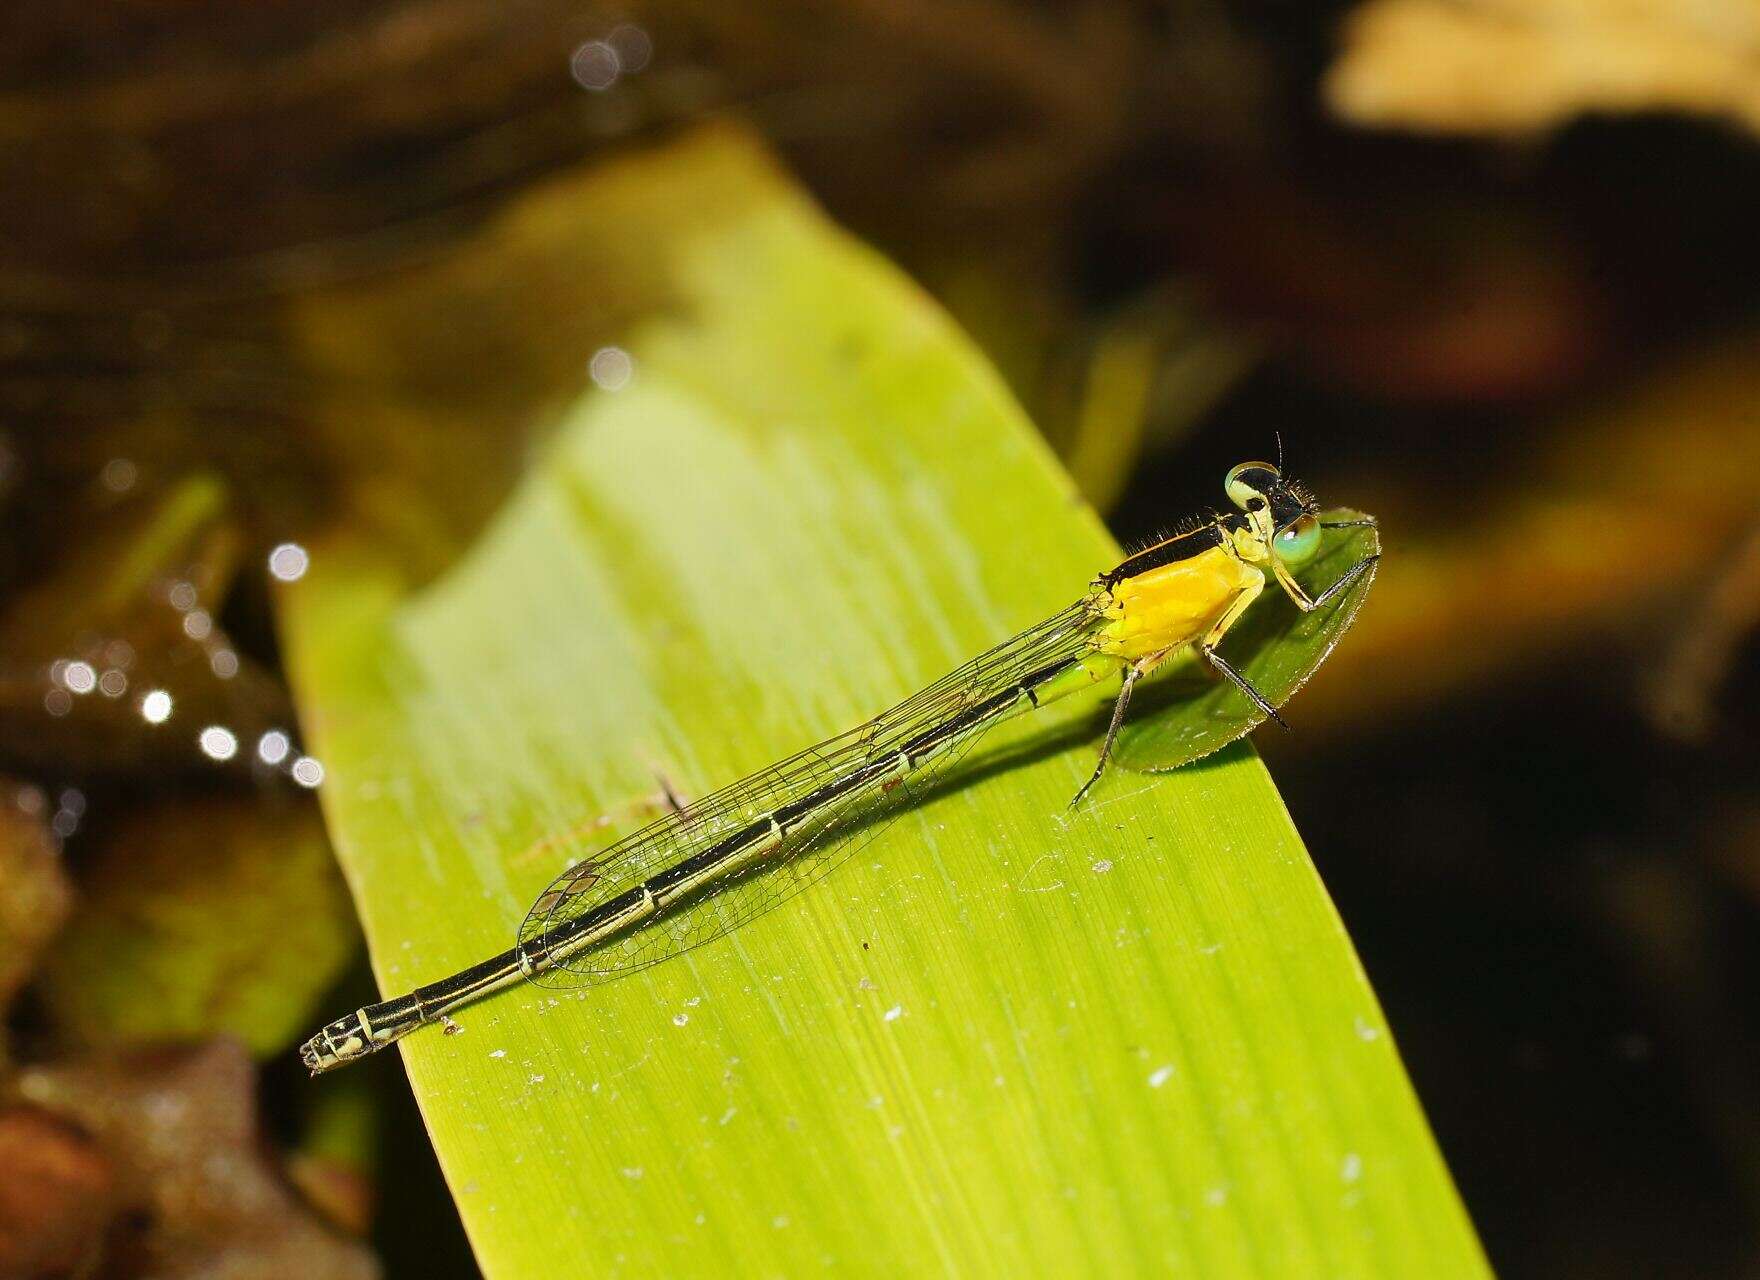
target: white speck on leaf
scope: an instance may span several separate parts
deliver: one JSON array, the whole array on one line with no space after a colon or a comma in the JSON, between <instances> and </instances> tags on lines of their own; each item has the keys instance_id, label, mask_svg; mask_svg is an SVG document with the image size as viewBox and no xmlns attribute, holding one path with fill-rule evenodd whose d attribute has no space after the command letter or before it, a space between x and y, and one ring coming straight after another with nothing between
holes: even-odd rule
<instances>
[{"instance_id":1,"label":"white speck on leaf","mask_svg":"<svg viewBox=\"0 0 1760 1280\"><path fill-rule=\"evenodd\" d=\"M674 1016L672 1020L675 1026L683 1027L689 1022L689 1015L681 1012Z\"/></svg>"},{"instance_id":2,"label":"white speck on leaf","mask_svg":"<svg viewBox=\"0 0 1760 1280\"><path fill-rule=\"evenodd\" d=\"M1151 1088L1160 1088L1174 1075L1174 1068L1170 1065L1163 1065L1149 1075L1147 1081Z\"/></svg>"},{"instance_id":3,"label":"white speck on leaf","mask_svg":"<svg viewBox=\"0 0 1760 1280\"><path fill-rule=\"evenodd\" d=\"M883 1019L887 1022L891 1022L895 1021L903 1015L904 1011L902 1005L896 1005L884 1012Z\"/></svg>"},{"instance_id":4,"label":"white speck on leaf","mask_svg":"<svg viewBox=\"0 0 1760 1280\"><path fill-rule=\"evenodd\" d=\"M1099 874L1104 874L1112 870L1114 865L1111 860L1102 858L1094 862L1091 868L1094 873Z\"/></svg>"},{"instance_id":5,"label":"white speck on leaf","mask_svg":"<svg viewBox=\"0 0 1760 1280\"><path fill-rule=\"evenodd\" d=\"M493 1059L501 1059L506 1057L506 1049L498 1049L490 1052L488 1056Z\"/></svg>"},{"instance_id":6,"label":"white speck on leaf","mask_svg":"<svg viewBox=\"0 0 1760 1280\"><path fill-rule=\"evenodd\" d=\"M1352 1152L1346 1154L1342 1159L1340 1165L1340 1177L1347 1182L1355 1182L1362 1176L1362 1158L1356 1153Z\"/></svg>"},{"instance_id":7,"label":"white speck on leaf","mask_svg":"<svg viewBox=\"0 0 1760 1280\"><path fill-rule=\"evenodd\" d=\"M1381 1034L1381 1030L1359 1015L1354 1021L1354 1027L1358 1038L1366 1042L1377 1040Z\"/></svg>"}]
</instances>

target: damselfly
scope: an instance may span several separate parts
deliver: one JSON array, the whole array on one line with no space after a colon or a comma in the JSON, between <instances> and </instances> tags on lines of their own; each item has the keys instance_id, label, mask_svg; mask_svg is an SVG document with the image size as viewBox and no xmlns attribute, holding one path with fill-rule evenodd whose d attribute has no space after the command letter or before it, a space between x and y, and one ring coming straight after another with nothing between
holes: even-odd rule
<instances>
[{"instance_id":1,"label":"damselfly","mask_svg":"<svg viewBox=\"0 0 1760 1280\"><path fill-rule=\"evenodd\" d=\"M1222 639L1263 592L1268 572L1299 609L1312 612L1348 589L1378 558L1367 553L1316 597L1305 591L1294 575L1316 555L1324 528L1373 524L1368 518L1323 525L1315 499L1269 463L1247 461L1228 472L1224 490L1239 512L1210 515L1132 555L1096 580L1084 597L869 721L664 816L559 875L534 903L511 950L403 996L365 1007L326 1026L302 1046L303 1062L315 1074L367 1055L466 1003L521 980L568 986L612 980L722 936L813 883L920 797L924 785L991 727L1116 675L1122 682L1094 770L1070 803L1075 804L1103 774L1136 684L1174 654L1191 648L1264 715L1282 722L1275 707L1217 650Z\"/></svg>"}]
</instances>

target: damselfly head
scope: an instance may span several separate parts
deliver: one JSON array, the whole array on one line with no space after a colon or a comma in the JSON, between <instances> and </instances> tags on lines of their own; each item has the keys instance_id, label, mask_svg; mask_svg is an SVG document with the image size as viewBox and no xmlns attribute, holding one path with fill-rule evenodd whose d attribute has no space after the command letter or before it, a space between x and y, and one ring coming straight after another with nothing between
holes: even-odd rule
<instances>
[{"instance_id":1,"label":"damselfly head","mask_svg":"<svg viewBox=\"0 0 1760 1280\"><path fill-rule=\"evenodd\" d=\"M1225 489L1230 499L1246 513L1259 538L1269 542L1269 548L1287 567L1294 568L1308 561L1318 550L1321 532L1317 517L1318 505L1311 493L1297 483L1286 478L1278 467L1265 462L1248 461L1231 468L1225 480Z\"/></svg>"},{"instance_id":2,"label":"damselfly head","mask_svg":"<svg viewBox=\"0 0 1760 1280\"><path fill-rule=\"evenodd\" d=\"M1318 505L1311 493L1298 483L1286 478L1277 467L1263 461L1247 461L1232 467L1225 479L1225 491L1238 508L1255 517L1268 512L1270 525L1273 531L1286 531L1303 517L1317 515Z\"/></svg>"}]
</instances>

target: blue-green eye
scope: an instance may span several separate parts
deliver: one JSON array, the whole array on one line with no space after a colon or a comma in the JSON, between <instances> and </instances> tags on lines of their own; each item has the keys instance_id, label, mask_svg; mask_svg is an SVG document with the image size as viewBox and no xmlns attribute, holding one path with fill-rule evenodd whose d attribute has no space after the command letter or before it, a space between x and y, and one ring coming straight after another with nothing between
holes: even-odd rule
<instances>
[{"instance_id":1,"label":"blue-green eye","mask_svg":"<svg viewBox=\"0 0 1760 1280\"><path fill-rule=\"evenodd\" d=\"M1304 515L1275 535L1274 548L1279 558L1287 566L1300 565L1313 557L1319 547L1321 538L1321 529L1318 520L1310 515Z\"/></svg>"}]
</instances>

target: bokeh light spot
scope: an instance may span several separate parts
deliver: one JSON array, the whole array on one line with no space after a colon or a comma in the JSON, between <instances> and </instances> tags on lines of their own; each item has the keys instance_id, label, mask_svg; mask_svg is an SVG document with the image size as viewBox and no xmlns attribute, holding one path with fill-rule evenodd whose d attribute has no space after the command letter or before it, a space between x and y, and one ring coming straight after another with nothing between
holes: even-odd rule
<instances>
[{"instance_id":1,"label":"bokeh light spot","mask_svg":"<svg viewBox=\"0 0 1760 1280\"><path fill-rule=\"evenodd\" d=\"M212 759L218 761L226 761L232 759L236 753L238 745L236 735L223 726L209 726L201 731L198 739L201 750Z\"/></svg>"},{"instance_id":2,"label":"bokeh light spot","mask_svg":"<svg viewBox=\"0 0 1760 1280\"><path fill-rule=\"evenodd\" d=\"M279 766L289 753L292 744L287 734L279 730L269 730L261 735L256 748L259 759L266 764Z\"/></svg>"},{"instance_id":3,"label":"bokeh light spot","mask_svg":"<svg viewBox=\"0 0 1760 1280\"><path fill-rule=\"evenodd\" d=\"M570 59L570 72L575 81L583 88L596 92L608 90L615 84L623 68L617 49L606 40L592 40L577 46Z\"/></svg>"},{"instance_id":4,"label":"bokeh light spot","mask_svg":"<svg viewBox=\"0 0 1760 1280\"><path fill-rule=\"evenodd\" d=\"M608 346L600 349L592 356L589 365L589 373L594 383L601 389L614 392L624 389L633 378L634 364L632 357L622 347Z\"/></svg>"},{"instance_id":5,"label":"bokeh light spot","mask_svg":"<svg viewBox=\"0 0 1760 1280\"><path fill-rule=\"evenodd\" d=\"M130 459L119 457L110 460L105 464L101 472L101 482L106 489L114 493L125 493L133 487L138 477L138 468Z\"/></svg>"},{"instance_id":6,"label":"bokeh light spot","mask_svg":"<svg viewBox=\"0 0 1760 1280\"><path fill-rule=\"evenodd\" d=\"M303 546L289 542L277 545L268 556L268 567L272 576L283 582L293 582L303 577L309 566L309 554Z\"/></svg>"},{"instance_id":7,"label":"bokeh light spot","mask_svg":"<svg viewBox=\"0 0 1760 1280\"><path fill-rule=\"evenodd\" d=\"M643 27L627 23L616 26L607 38L607 42L617 55L620 73L633 74L642 71L648 64L652 55L653 43L651 36Z\"/></svg>"}]
</instances>

